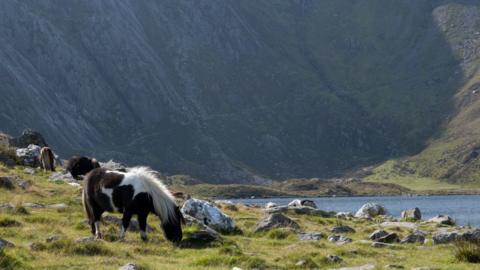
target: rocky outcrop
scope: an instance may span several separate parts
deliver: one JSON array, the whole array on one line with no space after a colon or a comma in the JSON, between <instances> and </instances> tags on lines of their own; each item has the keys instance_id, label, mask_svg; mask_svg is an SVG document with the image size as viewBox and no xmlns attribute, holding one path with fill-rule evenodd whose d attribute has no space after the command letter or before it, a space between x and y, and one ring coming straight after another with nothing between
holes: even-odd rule
<instances>
[{"instance_id":1,"label":"rocky outcrop","mask_svg":"<svg viewBox=\"0 0 480 270\"><path fill-rule=\"evenodd\" d=\"M45 140L42 135L38 132L31 129L27 129L22 132L22 134L18 137L10 139L10 145L19 148L26 148L30 145L32 144L41 147L47 146L47 144Z\"/></svg>"},{"instance_id":2,"label":"rocky outcrop","mask_svg":"<svg viewBox=\"0 0 480 270\"><path fill-rule=\"evenodd\" d=\"M421 220L422 218L421 212L419 208L415 208L413 209L409 209L401 212L401 217L402 219L417 220Z\"/></svg>"},{"instance_id":3,"label":"rocky outcrop","mask_svg":"<svg viewBox=\"0 0 480 270\"><path fill-rule=\"evenodd\" d=\"M307 232L303 233L300 233L299 236L299 240L304 241L316 241L321 239L322 238L322 234L318 232Z\"/></svg>"},{"instance_id":4,"label":"rocky outcrop","mask_svg":"<svg viewBox=\"0 0 480 270\"><path fill-rule=\"evenodd\" d=\"M317 206L313 200L297 199L294 200L288 204L288 207L295 207L299 208L306 207L317 208Z\"/></svg>"},{"instance_id":5,"label":"rocky outcrop","mask_svg":"<svg viewBox=\"0 0 480 270\"><path fill-rule=\"evenodd\" d=\"M255 232L260 232L269 230L275 228L290 228L296 230L300 229L300 226L294 221L280 213L275 213L270 215L266 218L262 220L256 225Z\"/></svg>"},{"instance_id":6,"label":"rocky outcrop","mask_svg":"<svg viewBox=\"0 0 480 270\"><path fill-rule=\"evenodd\" d=\"M186 201L183 206L181 210L183 214L189 215L201 221L206 225L214 229L219 231L230 232L234 231L236 228L234 221L230 217L224 213L212 203L202 200L192 198Z\"/></svg>"},{"instance_id":7,"label":"rocky outcrop","mask_svg":"<svg viewBox=\"0 0 480 270\"><path fill-rule=\"evenodd\" d=\"M388 236L388 232L387 232L383 230L378 230L374 231L374 232L370 234L369 239L373 240L371 241L376 241L381 238L386 236L387 234Z\"/></svg>"},{"instance_id":8,"label":"rocky outcrop","mask_svg":"<svg viewBox=\"0 0 480 270\"><path fill-rule=\"evenodd\" d=\"M24 148L20 148L16 149L16 154L17 158L22 165L27 166L34 167L34 168L39 166L40 164L38 157L39 157L41 148L40 146L32 144L31 144Z\"/></svg>"},{"instance_id":9,"label":"rocky outcrop","mask_svg":"<svg viewBox=\"0 0 480 270\"><path fill-rule=\"evenodd\" d=\"M385 207L379 204L375 203L369 203L365 204L356 212L355 217L360 218L372 218L381 215L386 215L387 213Z\"/></svg>"},{"instance_id":10,"label":"rocky outcrop","mask_svg":"<svg viewBox=\"0 0 480 270\"><path fill-rule=\"evenodd\" d=\"M455 225L455 221L449 216L447 215L439 215L427 220L430 222L437 223L441 225L446 225L451 226Z\"/></svg>"},{"instance_id":11,"label":"rocky outcrop","mask_svg":"<svg viewBox=\"0 0 480 270\"><path fill-rule=\"evenodd\" d=\"M426 233L425 233L421 231L416 231L406 236L400 241L402 244L411 243L418 243L423 244L425 241L426 237Z\"/></svg>"},{"instance_id":12,"label":"rocky outcrop","mask_svg":"<svg viewBox=\"0 0 480 270\"><path fill-rule=\"evenodd\" d=\"M14 247L15 245L12 243L6 240L0 238L0 251L6 248Z\"/></svg>"},{"instance_id":13,"label":"rocky outcrop","mask_svg":"<svg viewBox=\"0 0 480 270\"><path fill-rule=\"evenodd\" d=\"M355 233L355 231L352 227L348 226L339 226L332 228L331 232L334 233L338 234L339 233Z\"/></svg>"}]
</instances>

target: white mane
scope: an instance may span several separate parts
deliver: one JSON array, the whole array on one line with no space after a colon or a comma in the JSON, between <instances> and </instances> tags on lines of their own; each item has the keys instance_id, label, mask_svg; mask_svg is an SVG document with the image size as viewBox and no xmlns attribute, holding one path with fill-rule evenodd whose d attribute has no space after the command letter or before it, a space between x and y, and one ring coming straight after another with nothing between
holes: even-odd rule
<instances>
[{"instance_id":1,"label":"white mane","mask_svg":"<svg viewBox=\"0 0 480 270\"><path fill-rule=\"evenodd\" d=\"M155 212L163 222L176 221L175 207L176 207L174 198L170 192L160 179L158 179L153 171L147 167L133 167L126 173L121 185L132 184L135 188L135 195L141 192L147 192L152 198Z\"/></svg>"}]
</instances>

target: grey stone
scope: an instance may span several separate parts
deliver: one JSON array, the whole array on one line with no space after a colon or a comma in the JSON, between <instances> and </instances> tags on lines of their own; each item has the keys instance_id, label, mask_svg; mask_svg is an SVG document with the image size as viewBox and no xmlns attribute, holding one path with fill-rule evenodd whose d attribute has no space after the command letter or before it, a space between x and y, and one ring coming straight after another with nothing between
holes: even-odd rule
<instances>
[{"instance_id":1,"label":"grey stone","mask_svg":"<svg viewBox=\"0 0 480 270\"><path fill-rule=\"evenodd\" d=\"M32 144L31 144L24 148L20 148L16 149L16 155L22 165L27 166L33 167L34 168L39 166L40 164L38 157L39 157L41 148L40 146Z\"/></svg>"},{"instance_id":2,"label":"grey stone","mask_svg":"<svg viewBox=\"0 0 480 270\"><path fill-rule=\"evenodd\" d=\"M455 225L455 222L450 216L446 215L439 215L437 216L432 218L427 221L431 222L436 223L443 225L447 225L451 226Z\"/></svg>"},{"instance_id":3,"label":"grey stone","mask_svg":"<svg viewBox=\"0 0 480 270\"><path fill-rule=\"evenodd\" d=\"M34 168L28 167L27 166L24 170L24 173L28 174L33 175L37 172Z\"/></svg>"},{"instance_id":4,"label":"grey stone","mask_svg":"<svg viewBox=\"0 0 480 270\"><path fill-rule=\"evenodd\" d=\"M328 241L336 243L340 245L344 244L351 243L353 240L347 237L340 235L331 235L328 237Z\"/></svg>"},{"instance_id":5,"label":"grey stone","mask_svg":"<svg viewBox=\"0 0 480 270\"><path fill-rule=\"evenodd\" d=\"M6 240L0 238L0 250L2 250L6 248L14 247L15 245L12 243Z\"/></svg>"},{"instance_id":6,"label":"grey stone","mask_svg":"<svg viewBox=\"0 0 480 270\"><path fill-rule=\"evenodd\" d=\"M278 206L277 204L272 202L267 202L269 203L265 204L265 209L269 209L274 208Z\"/></svg>"},{"instance_id":7,"label":"grey stone","mask_svg":"<svg viewBox=\"0 0 480 270\"><path fill-rule=\"evenodd\" d=\"M317 232L306 232L304 233L300 233L299 236L299 240L304 241L313 241L320 240L322 238L322 234Z\"/></svg>"},{"instance_id":8,"label":"grey stone","mask_svg":"<svg viewBox=\"0 0 480 270\"><path fill-rule=\"evenodd\" d=\"M317 208L317 207L314 201L310 200L304 200L296 199L294 200L288 204L288 207L302 207L307 206L305 207Z\"/></svg>"},{"instance_id":9,"label":"grey stone","mask_svg":"<svg viewBox=\"0 0 480 270\"><path fill-rule=\"evenodd\" d=\"M395 233L388 233L388 234L377 239L376 238L376 242L387 243L392 243L399 242L399 238L397 234Z\"/></svg>"},{"instance_id":10,"label":"grey stone","mask_svg":"<svg viewBox=\"0 0 480 270\"><path fill-rule=\"evenodd\" d=\"M42 135L38 132L31 129L25 129L20 136L15 138L11 138L9 142L10 145L19 148L25 148L29 146L30 145L36 145L40 147L42 147L47 146L46 142Z\"/></svg>"},{"instance_id":11,"label":"grey stone","mask_svg":"<svg viewBox=\"0 0 480 270\"><path fill-rule=\"evenodd\" d=\"M69 207L67 204L63 203L57 203L59 204L55 204L47 205L46 208L55 209L65 209Z\"/></svg>"},{"instance_id":12,"label":"grey stone","mask_svg":"<svg viewBox=\"0 0 480 270\"><path fill-rule=\"evenodd\" d=\"M371 245L372 247L377 248L389 247L394 246L390 243L378 242L373 242Z\"/></svg>"},{"instance_id":13,"label":"grey stone","mask_svg":"<svg viewBox=\"0 0 480 270\"><path fill-rule=\"evenodd\" d=\"M15 178L10 176L4 176L0 177L0 188L2 188L10 190L15 188Z\"/></svg>"},{"instance_id":14,"label":"grey stone","mask_svg":"<svg viewBox=\"0 0 480 270\"><path fill-rule=\"evenodd\" d=\"M28 203L23 203L22 206L26 208L35 208L39 209L41 208L45 208L45 205L38 203L30 203L26 202Z\"/></svg>"},{"instance_id":15,"label":"grey stone","mask_svg":"<svg viewBox=\"0 0 480 270\"><path fill-rule=\"evenodd\" d=\"M352 213L350 212L339 212L335 214L335 218L336 217L340 219L349 219L354 217Z\"/></svg>"},{"instance_id":16,"label":"grey stone","mask_svg":"<svg viewBox=\"0 0 480 270\"><path fill-rule=\"evenodd\" d=\"M189 215L201 221L206 225L216 230L220 231L231 232L235 230L236 226L233 220L229 216L225 214L218 208L213 204L209 202L202 200L192 198L186 201L181 209L182 213Z\"/></svg>"},{"instance_id":17,"label":"grey stone","mask_svg":"<svg viewBox=\"0 0 480 270\"><path fill-rule=\"evenodd\" d=\"M0 209L3 210L10 210L15 208L15 206L11 203L4 203L0 204Z\"/></svg>"},{"instance_id":18,"label":"grey stone","mask_svg":"<svg viewBox=\"0 0 480 270\"><path fill-rule=\"evenodd\" d=\"M371 241L376 241L381 238L389 234L387 233L389 232L387 232L383 230L378 230L374 231L374 232L370 234L369 239L373 240Z\"/></svg>"},{"instance_id":19,"label":"grey stone","mask_svg":"<svg viewBox=\"0 0 480 270\"><path fill-rule=\"evenodd\" d=\"M365 204L356 212L355 217L360 218L372 218L381 215L386 215L387 213L386 209L382 205L375 203L369 203Z\"/></svg>"},{"instance_id":20,"label":"grey stone","mask_svg":"<svg viewBox=\"0 0 480 270\"><path fill-rule=\"evenodd\" d=\"M458 232L454 231L452 232L442 231L434 234L432 238L435 245L436 244L445 244L454 242L462 239L461 235Z\"/></svg>"},{"instance_id":21,"label":"grey stone","mask_svg":"<svg viewBox=\"0 0 480 270\"><path fill-rule=\"evenodd\" d=\"M355 233L355 230L349 226L336 226L338 227L334 227L331 231L333 233Z\"/></svg>"},{"instance_id":22,"label":"grey stone","mask_svg":"<svg viewBox=\"0 0 480 270\"><path fill-rule=\"evenodd\" d=\"M124 165L118 162L112 161L114 160L110 160L106 162L100 162L100 166L103 168L108 169L106 170L119 171L125 172L128 170L127 166Z\"/></svg>"},{"instance_id":23,"label":"grey stone","mask_svg":"<svg viewBox=\"0 0 480 270\"><path fill-rule=\"evenodd\" d=\"M336 255L329 255L326 257L328 261L335 263L338 263L343 261L344 260L340 257Z\"/></svg>"},{"instance_id":24,"label":"grey stone","mask_svg":"<svg viewBox=\"0 0 480 270\"><path fill-rule=\"evenodd\" d=\"M383 222L379 225L382 227L393 227L398 228L396 227L410 229L414 230L418 228L417 224L410 222L393 222L387 221L389 222Z\"/></svg>"},{"instance_id":25,"label":"grey stone","mask_svg":"<svg viewBox=\"0 0 480 270\"><path fill-rule=\"evenodd\" d=\"M409 243L419 243L423 244L425 241L426 234L424 232L418 231L416 231L404 237L401 241L402 244Z\"/></svg>"},{"instance_id":26,"label":"grey stone","mask_svg":"<svg viewBox=\"0 0 480 270\"><path fill-rule=\"evenodd\" d=\"M371 264L365 264L365 265L353 267L346 267L334 269L329 269L332 270L373 270L375 267L375 265Z\"/></svg>"},{"instance_id":27,"label":"grey stone","mask_svg":"<svg viewBox=\"0 0 480 270\"><path fill-rule=\"evenodd\" d=\"M49 180L52 181L61 181L71 183L75 183L78 181L68 172L64 171L58 171L60 172L55 172L49 176Z\"/></svg>"},{"instance_id":28,"label":"grey stone","mask_svg":"<svg viewBox=\"0 0 480 270\"><path fill-rule=\"evenodd\" d=\"M269 230L273 228L285 228L287 227L296 230L300 229L300 226L294 221L280 213L275 213L270 215L266 218L262 220L258 223L256 227L255 232L259 232Z\"/></svg>"},{"instance_id":29,"label":"grey stone","mask_svg":"<svg viewBox=\"0 0 480 270\"><path fill-rule=\"evenodd\" d=\"M97 241L97 239L96 238L92 236L87 236L89 237L81 237L76 239L75 242L78 243L85 243Z\"/></svg>"},{"instance_id":30,"label":"grey stone","mask_svg":"<svg viewBox=\"0 0 480 270\"><path fill-rule=\"evenodd\" d=\"M409 209L401 212L401 218L405 219L420 220L422 219L422 215L420 210L419 208L415 208L413 209Z\"/></svg>"},{"instance_id":31,"label":"grey stone","mask_svg":"<svg viewBox=\"0 0 480 270\"><path fill-rule=\"evenodd\" d=\"M54 235L47 237L46 240L47 243L58 241L60 238L61 237L57 235Z\"/></svg>"},{"instance_id":32,"label":"grey stone","mask_svg":"<svg viewBox=\"0 0 480 270\"><path fill-rule=\"evenodd\" d=\"M139 267L134 263L130 262L131 263L128 263L120 267L118 270L138 270L141 268Z\"/></svg>"},{"instance_id":33,"label":"grey stone","mask_svg":"<svg viewBox=\"0 0 480 270\"><path fill-rule=\"evenodd\" d=\"M24 181L20 181L18 184L19 187L25 190L26 189L27 189L31 186L30 181L26 180L22 180Z\"/></svg>"}]
</instances>

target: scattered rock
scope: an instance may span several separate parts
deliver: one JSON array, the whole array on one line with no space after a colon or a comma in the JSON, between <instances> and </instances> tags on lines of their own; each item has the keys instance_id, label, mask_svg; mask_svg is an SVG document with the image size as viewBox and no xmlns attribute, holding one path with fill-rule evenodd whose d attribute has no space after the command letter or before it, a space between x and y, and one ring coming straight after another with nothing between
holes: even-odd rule
<instances>
[{"instance_id":1,"label":"scattered rock","mask_svg":"<svg viewBox=\"0 0 480 270\"><path fill-rule=\"evenodd\" d=\"M55 209L64 209L68 208L68 205L64 203L57 203L59 204L55 204L47 205L46 208Z\"/></svg>"},{"instance_id":2,"label":"scattered rock","mask_svg":"<svg viewBox=\"0 0 480 270\"><path fill-rule=\"evenodd\" d=\"M337 243L337 244L341 245L345 244L353 242L352 241L352 239L346 237L341 235L331 235L328 237L328 241Z\"/></svg>"},{"instance_id":3,"label":"scattered rock","mask_svg":"<svg viewBox=\"0 0 480 270\"><path fill-rule=\"evenodd\" d=\"M268 202L265 206L265 209L269 209L274 208L278 206L277 204L272 202Z\"/></svg>"},{"instance_id":4,"label":"scattered rock","mask_svg":"<svg viewBox=\"0 0 480 270\"><path fill-rule=\"evenodd\" d=\"M343 261L344 260L340 257L336 255L329 255L325 258L329 261L334 263L338 263Z\"/></svg>"},{"instance_id":5,"label":"scattered rock","mask_svg":"<svg viewBox=\"0 0 480 270\"><path fill-rule=\"evenodd\" d=\"M419 208L415 208L413 209L409 209L401 212L401 218L404 219L419 220L423 219L422 218L421 212Z\"/></svg>"},{"instance_id":6,"label":"scattered rock","mask_svg":"<svg viewBox=\"0 0 480 270\"><path fill-rule=\"evenodd\" d=\"M236 228L234 221L227 215L220 211L221 210L212 204L212 203L205 201L193 198L186 201L183 206L181 211L184 213L202 221L206 225L210 226L214 229L221 231L230 232L234 231Z\"/></svg>"},{"instance_id":7,"label":"scattered rock","mask_svg":"<svg viewBox=\"0 0 480 270\"><path fill-rule=\"evenodd\" d=\"M297 267L303 268L310 269L318 268L317 264L312 260L309 258L307 259L303 259L297 262L295 265Z\"/></svg>"},{"instance_id":8,"label":"scattered rock","mask_svg":"<svg viewBox=\"0 0 480 270\"><path fill-rule=\"evenodd\" d=\"M45 208L45 205L37 203L30 203L26 202L28 203L23 203L22 206L26 208L37 208L37 209L41 208Z\"/></svg>"},{"instance_id":9,"label":"scattered rock","mask_svg":"<svg viewBox=\"0 0 480 270\"><path fill-rule=\"evenodd\" d=\"M322 238L322 234L317 232L308 232L304 233L300 233L299 236L299 240L304 241L313 241L320 240Z\"/></svg>"},{"instance_id":10,"label":"scattered rock","mask_svg":"<svg viewBox=\"0 0 480 270\"><path fill-rule=\"evenodd\" d=\"M265 212L269 214L278 213L286 213L288 211L289 207L287 206L272 206L274 207L266 208L265 207Z\"/></svg>"},{"instance_id":11,"label":"scattered rock","mask_svg":"<svg viewBox=\"0 0 480 270\"><path fill-rule=\"evenodd\" d=\"M243 269L238 267L234 267L230 270L243 270Z\"/></svg>"},{"instance_id":12,"label":"scattered rock","mask_svg":"<svg viewBox=\"0 0 480 270\"><path fill-rule=\"evenodd\" d=\"M0 250L2 250L6 248L14 247L14 244L6 240L0 238Z\"/></svg>"},{"instance_id":13,"label":"scattered rock","mask_svg":"<svg viewBox=\"0 0 480 270\"><path fill-rule=\"evenodd\" d=\"M445 244L449 243L454 242L461 239L461 237L458 232L454 231L452 232L442 231L434 234L432 238L435 245L436 244Z\"/></svg>"},{"instance_id":14,"label":"scattered rock","mask_svg":"<svg viewBox=\"0 0 480 270\"><path fill-rule=\"evenodd\" d=\"M337 212L339 213L335 214L335 218L336 217L340 219L350 219L354 217L352 213L350 212Z\"/></svg>"},{"instance_id":15,"label":"scattered rock","mask_svg":"<svg viewBox=\"0 0 480 270\"><path fill-rule=\"evenodd\" d=\"M427 221L431 222L436 223L443 225L447 225L451 226L455 225L455 222L450 216L446 215L439 215L437 216L432 218Z\"/></svg>"},{"instance_id":16,"label":"scattered rock","mask_svg":"<svg viewBox=\"0 0 480 270\"><path fill-rule=\"evenodd\" d=\"M7 176L3 176L5 177L0 177L0 188L10 189L9 190L16 188L15 187L15 178L13 177Z\"/></svg>"},{"instance_id":17,"label":"scattered rock","mask_svg":"<svg viewBox=\"0 0 480 270\"><path fill-rule=\"evenodd\" d=\"M296 199L294 200L288 204L288 207L304 207L304 206L313 208L317 208L317 207L314 201L310 200L304 200Z\"/></svg>"},{"instance_id":18,"label":"scattered rock","mask_svg":"<svg viewBox=\"0 0 480 270\"><path fill-rule=\"evenodd\" d=\"M130 263L132 262L128 263L119 268L119 270L138 270L141 268L139 267L134 263Z\"/></svg>"},{"instance_id":19,"label":"scattered rock","mask_svg":"<svg viewBox=\"0 0 480 270\"><path fill-rule=\"evenodd\" d=\"M420 231L416 231L412 233L403 238L401 241L402 244L409 243L419 243L423 244L425 241L426 234L424 232Z\"/></svg>"},{"instance_id":20,"label":"scattered rock","mask_svg":"<svg viewBox=\"0 0 480 270\"><path fill-rule=\"evenodd\" d=\"M355 233L355 230L349 226L336 226L338 227L334 227L331 231L333 233Z\"/></svg>"},{"instance_id":21,"label":"scattered rock","mask_svg":"<svg viewBox=\"0 0 480 270\"><path fill-rule=\"evenodd\" d=\"M329 269L332 270L373 270L375 267L375 265L371 264L367 264L365 265L354 267L347 267L335 269Z\"/></svg>"},{"instance_id":22,"label":"scattered rock","mask_svg":"<svg viewBox=\"0 0 480 270\"><path fill-rule=\"evenodd\" d=\"M49 180L52 181L59 181L75 183L78 181L71 175L71 173L64 171L66 172L64 172L58 171L60 172L55 172L49 176Z\"/></svg>"},{"instance_id":23,"label":"scattered rock","mask_svg":"<svg viewBox=\"0 0 480 270\"><path fill-rule=\"evenodd\" d=\"M61 237L57 235L54 235L47 237L46 240L47 243L58 241L60 238Z\"/></svg>"},{"instance_id":24,"label":"scattered rock","mask_svg":"<svg viewBox=\"0 0 480 270\"><path fill-rule=\"evenodd\" d=\"M306 206L301 206L303 207L288 207L287 211L290 212L290 211L296 214L302 214L319 216L324 217L331 217L335 215L335 213L333 212L329 212L314 208Z\"/></svg>"},{"instance_id":25,"label":"scattered rock","mask_svg":"<svg viewBox=\"0 0 480 270\"><path fill-rule=\"evenodd\" d=\"M461 236L463 240L467 241L476 242L480 241L480 229L477 228L477 229L470 230L462 233Z\"/></svg>"},{"instance_id":26,"label":"scattered rock","mask_svg":"<svg viewBox=\"0 0 480 270\"><path fill-rule=\"evenodd\" d=\"M283 228L288 227L293 229L296 230L300 229L300 226L294 221L280 213L275 213L270 215L266 218L258 223L256 227L255 232L259 232L269 230L273 228Z\"/></svg>"},{"instance_id":27,"label":"scattered rock","mask_svg":"<svg viewBox=\"0 0 480 270\"><path fill-rule=\"evenodd\" d=\"M38 132L30 129L25 129L19 137L10 139L9 144L12 146L19 148L24 148L29 146L30 145L36 145L40 147L42 147L47 146L46 142L42 135Z\"/></svg>"},{"instance_id":28,"label":"scattered rock","mask_svg":"<svg viewBox=\"0 0 480 270\"><path fill-rule=\"evenodd\" d=\"M39 166L40 164L38 157L40 153L41 147L37 145L31 144L24 148L20 148L16 149L16 155L22 165L27 166L33 167L34 168Z\"/></svg>"},{"instance_id":29,"label":"scattered rock","mask_svg":"<svg viewBox=\"0 0 480 270\"><path fill-rule=\"evenodd\" d=\"M369 203L365 204L356 212L355 217L360 218L372 218L381 215L386 215L387 213L386 209L381 205L374 203Z\"/></svg>"},{"instance_id":30,"label":"scattered rock","mask_svg":"<svg viewBox=\"0 0 480 270\"><path fill-rule=\"evenodd\" d=\"M37 172L34 168L28 167L26 167L23 172L27 174L33 175Z\"/></svg>"},{"instance_id":31,"label":"scattered rock","mask_svg":"<svg viewBox=\"0 0 480 270\"><path fill-rule=\"evenodd\" d=\"M203 242L204 243L206 243L220 240L221 238L219 234L215 231L211 229L207 228L209 229L202 229L192 233L191 235L190 233L189 239L190 239Z\"/></svg>"},{"instance_id":32,"label":"scattered rock","mask_svg":"<svg viewBox=\"0 0 480 270\"><path fill-rule=\"evenodd\" d=\"M388 234L384 236L377 239L376 238L376 242L386 243L390 243L399 242L399 238L397 234L395 233L388 233Z\"/></svg>"},{"instance_id":33,"label":"scattered rock","mask_svg":"<svg viewBox=\"0 0 480 270\"><path fill-rule=\"evenodd\" d=\"M369 239L373 240L371 241L376 241L381 238L389 234L387 233L389 232L387 232L383 230L378 230L374 231L371 235L370 233Z\"/></svg>"},{"instance_id":34,"label":"scattered rock","mask_svg":"<svg viewBox=\"0 0 480 270\"><path fill-rule=\"evenodd\" d=\"M18 184L19 187L25 190L29 188L31 186L30 181L24 180L22 182L21 180Z\"/></svg>"},{"instance_id":35,"label":"scattered rock","mask_svg":"<svg viewBox=\"0 0 480 270\"><path fill-rule=\"evenodd\" d=\"M15 206L11 203L4 203L0 204L0 209L3 210L10 210L15 208Z\"/></svg>"},{"instance_id":36,"label":"scattered rock","mask_svg":"<svg viewBox=\"0 0 480 270\"><path fill-rule=\"evenodd\" d=\"M426 267L415 267L417 268L412 268L412 270L434 270L434 268Z\"/></svg>"}]
</instances>

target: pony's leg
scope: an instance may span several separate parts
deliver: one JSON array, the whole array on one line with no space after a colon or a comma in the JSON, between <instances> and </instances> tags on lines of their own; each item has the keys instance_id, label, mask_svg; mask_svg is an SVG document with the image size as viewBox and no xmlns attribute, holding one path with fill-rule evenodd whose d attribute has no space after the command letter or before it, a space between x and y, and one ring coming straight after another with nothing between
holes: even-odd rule
<instances>
[{"instance_id":1,"label":"pony's leg","mask_svg":"<svg viewBox=\"0 0 480 270\"><path fill-rule=\"evenodd\" d=\"M100 225L101 215L103 214L103 210L100 209L95 207L93 210L94 212L94 219L92 223L92 230L96 231L95 232L95 236L97 239L101 239L102 237L102 235L100 229Z\"/></svg>"},{"instance_id":2,"label":"pony's leg","mask_svg":"<svg viewBox=\"0 0 480 270\"><path fill-rule=\"evenodd\" d=\"M130 221L133 215L133 211L131 209L127 208L126 209L124 212L122 219L122 226L121 226L119 238L122 239L124 239L125 235L125 233L129 227Z\"/></svg>"},{"instance_id":3,"label":"pony's leg","mask_svg":"<svg viewBox=\"0 0 480 270\"><path fill-rule=\"evenodd\" d=\"M144 241L148 241L146 229L147 225L148 212L138 213L138 219L140 230L141 239Z\"/></svg>"}]
</instances>

